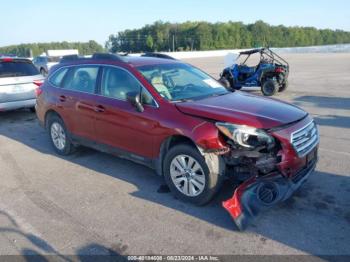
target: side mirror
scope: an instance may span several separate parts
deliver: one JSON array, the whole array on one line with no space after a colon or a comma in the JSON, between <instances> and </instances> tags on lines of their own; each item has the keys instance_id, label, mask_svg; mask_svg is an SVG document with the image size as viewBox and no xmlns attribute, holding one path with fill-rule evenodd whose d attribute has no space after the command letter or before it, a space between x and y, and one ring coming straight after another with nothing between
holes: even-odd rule
<instances>
[{"instance_id":1,"label":"side mirror","mask_svg":"<svg viewBox=\"0 0 350 262\"><path fill-rule=\"evenodd\" d=\"M144 110L144 108L140 99L140 93L138 92L128 92L126 96L127 96L127 100L135 107L138 112L143 112Z\"/></svg>"}]
</instances>

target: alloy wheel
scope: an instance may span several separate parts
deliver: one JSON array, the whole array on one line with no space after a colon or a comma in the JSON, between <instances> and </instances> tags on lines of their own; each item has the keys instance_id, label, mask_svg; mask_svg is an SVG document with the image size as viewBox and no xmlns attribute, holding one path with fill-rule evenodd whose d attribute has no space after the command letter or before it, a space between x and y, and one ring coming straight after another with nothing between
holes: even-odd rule
<instances>
[{"instance_id":1,"label":"alloy wheel","mask_svg":"<svg viewBox=\"0 0 350 262\"><path fill-rule=\"evenodd\" d=\"M66 142L66 136L65 131L61 124L60 124L56 122L52 123L50 131L51 135L51 140L52 138L53 143L57 149L62 150L65 148Z\"/></svg>"},{"instance_id":2,"label":"alloy wheel","mask_svg":"<svg viewBox=\"0 0 350 262\"><path fill-rule=\"evenodd\" d=\"M202 193L205 188L206 182L205 175L203 169L197 160L190 156L186 155L178 155L171 161L170 170L170 175L173 183L178 190L183 194L187 196L193 197L197 196Z\"/></svg>"}]
</instances>

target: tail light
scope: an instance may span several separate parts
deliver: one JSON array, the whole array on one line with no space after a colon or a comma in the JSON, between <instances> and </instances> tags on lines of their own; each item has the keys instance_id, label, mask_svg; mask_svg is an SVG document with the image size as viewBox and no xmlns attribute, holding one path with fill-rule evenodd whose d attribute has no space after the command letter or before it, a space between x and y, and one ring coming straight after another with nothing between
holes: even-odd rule
<instances>
[{"instance_id":1,"label":"tail light","mask_svg":"<svg viewBox=\"0 0 350 262\"><path fill-rule=\"evenodd\" d=\"M2 57L1 62L13 62L13 58L9 58L5 57L7 58L3 58Z\"/></svg>"},{"instance_id":2,"label":"tail light","mask_svg":"<svg viewBox=\"0 0 350 262\"><path fill-rule=\"evenodd\" d=\"M44 80L34 80L33 82L36 86L40 87L44 82Z\"/></svg>"},{"instance_id":3,"label":"tail light","mask_svg":"<svg viewBox=\"0 0 350 262\"><path fill-rule=\"evenodd\" d=\"M35 91L36 97L38 97L43 93L43 89L40 87L36 88Z\"/></svg>"},{"instance_id":4,"label":"tail light","mask_svg":"<svg viewBox=\"0 0 350 262\"><path fill-rule=\"evenodd\" d=\"M33 82L37 87L35 90L36 97L38 97L42 94L43 90L42 87L41 87L44 82L44 80L34 80Z\"/></svg>"},{"instance_id":5,"label":"tail light","mask_svg":"<svg viewBox=\"0 0 350 262\"><path fill-rule=\"evenodd\" d=\"M281 73L285 71L284 68L280 67L277 67L275 70L276 73Z\"/></svg>"}]
</instances>

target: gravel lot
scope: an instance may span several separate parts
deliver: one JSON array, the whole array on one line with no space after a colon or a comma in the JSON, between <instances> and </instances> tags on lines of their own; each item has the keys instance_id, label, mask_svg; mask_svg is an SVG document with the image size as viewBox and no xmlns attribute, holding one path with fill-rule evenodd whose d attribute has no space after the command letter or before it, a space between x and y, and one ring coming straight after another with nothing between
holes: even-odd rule
<instances>
[{"instance_id":1,"label":"gravel lot","mask_svg":"<svg viewBox=\"0 0 350 262\"><path fill-rule=\"evenodd\" d=\"M153 171L134 163L88 149L82 149L70 157L61 158L54 154L45 131L38 126L35 114L22 110L0 114L0 255L13 254L57 254L63 258L67 255L100 254L274 254L350 255L350 63L350 54L286 54L285 58L291 63L290 89L276 97L301 106L313 115L320 127L321 138L320 159L317 170L300 192L287 202L260 216L246 232L238 232L228 214L221 206L221 201L230 197L235 189L227 182L221 193L208 205L200 208L180 202L162 190L163 181ZM223 66L223 57L185 60L217 77Z\"/></svg>"}]
</instances>

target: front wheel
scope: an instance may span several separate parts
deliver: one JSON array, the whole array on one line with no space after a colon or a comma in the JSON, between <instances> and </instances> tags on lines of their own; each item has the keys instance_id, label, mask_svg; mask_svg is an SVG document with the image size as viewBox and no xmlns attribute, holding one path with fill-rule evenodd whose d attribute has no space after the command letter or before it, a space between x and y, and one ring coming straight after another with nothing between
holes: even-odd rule
<instances>
[{"instance_id":1,"label":"front wheel","mask_svg":"<svg viewBox=\"0 0 350 262\"><path fill-rule=\"evenodd\" d=\"M267 79L269 80L264 81L261 88L262 93L266 96L273 96L278 90L278 85L277 81L271 79Z\"/></svg>"},{"instance_id":2,"label":"front wheel","mask_svg":"<svg viewBox=\"0 0 350 262\"><path fill-rule=\"evenodd\" d=\"M41 67L40 72L45 78L47 75L47 73L45 69L43 67L42 69Z\"/></svg>"},{"instance_id":3,"label":"front wheel","mask_svg":"<svg viewBox=\"0 0 350 262\"><path fill-rule=\"evenodd\" d=\"M232 88L230 84L230 83L226 77L223 76L222 75L218 81L219 82L227 89L231 89Z\"/></svg>"},{"instance_id":4,"label":"front wheel","mask_svg":"<svg viewBox=\"0 0 350 262\"><path fill-rule=\"evenodd\" d=\"M197 149L189 145L184 144L178 145L170 149L164 159L164 172L165 180L171 191L177 198L185 202L190 202L196 205L203 205L210 201L216 193L219 186L219 174L210 171L204 158Z\"/></svg>"}]
</instances>

